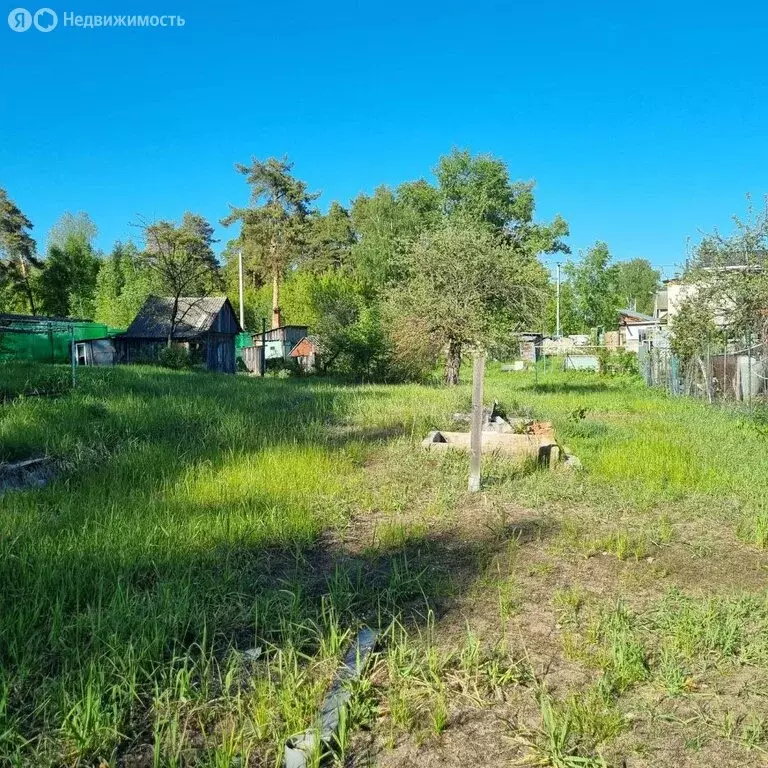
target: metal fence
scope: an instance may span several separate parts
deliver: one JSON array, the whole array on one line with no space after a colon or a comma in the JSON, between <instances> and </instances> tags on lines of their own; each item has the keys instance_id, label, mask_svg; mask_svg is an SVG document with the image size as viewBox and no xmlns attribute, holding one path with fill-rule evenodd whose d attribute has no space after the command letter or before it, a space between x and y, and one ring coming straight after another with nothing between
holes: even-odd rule
<instances>
[{"instance_id":1,"label":"metal fence","mask_svg":"<svg viewBox=\"0 0 768 768\"><path fill-rule=\"evenodd\" d=\"M762 343L745 347L731 342L718 345L705 345L699 353L684 359L677 356L669 349L640 347L638 354L639 371L649 386L665 388L671 395L684 395L703 399L709 402L728 400L750 403L754 400L765 399L768 395L768 351Z\"/></svg>"}]
</instances>

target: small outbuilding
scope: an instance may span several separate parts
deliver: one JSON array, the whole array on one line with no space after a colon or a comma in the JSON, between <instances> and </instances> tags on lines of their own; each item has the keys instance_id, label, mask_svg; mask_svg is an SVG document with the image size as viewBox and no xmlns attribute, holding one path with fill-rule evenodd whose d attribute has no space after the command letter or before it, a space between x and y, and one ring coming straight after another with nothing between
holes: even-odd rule
<instances>
[{"instance_id":1,"label":"small outbuilding","mask_svg":"<svg viewBox=\"0 0 768 768\"><path fill-rule=\"evenodd\" d=\"M263 347L267 360L282 359L288 361L291 357L291 352L299 342L308 335L308 326L286 325L270 329L263 333L253 333L254 346Z\"/></svg>"},{"instance_id":2,"label":"small outbuilding","mask_svg":"<svg viewBox=\"0 0 768 768\"><path fill-rule=\"evenodd\" d=\"M179 297L175 321L173 317L174 298L150 296L125 333L116 336L118 363L153 362L171 338L173 343L182 345L189 351L193 359L203 364L206 369L224 373L235 373L235 338L242 330L230 301L225 297Z\"/></svg>"},{"instance_id":3,"label":"small outbuilding","mask_svg":"<svg viewBox=\"0 0 768 768\"><path fill-rule=\"evenodd\" d=\"M627 351L637 353L640 346L650 339L654 331L659 325L658 319L632 309L619 309L619 345Z\"/></svg>"},{"instance_id":4,"label":"small outbuilding","mask_svg":"<svg viewBox=\"0 0 768 768\"><path fill-rule=\"evenodd\" d=\"M76 362L85 365L111 365L114 361L114 348L111 339L120 331L90 320L61 317L40 316L0 313L0 360L27 360L39 362L66 363L71 362L74 341Z\"/></svg>"},{"instance_id":5,"label":"small outbuilding","mask_svg":"<svg viewBox=\"0 0 768 768\"><path fill-rule=\"evenodd\" d=\"M86 366L110 366L114 364L116 359L116 349L113 339L109 338L103 338L101 339L88 339L81 341L75 342L75 352L77 365Z\"/></svg>"},{"instance_id":6,"label":"small outbuilding","mask_svg":"<svg viewBox=\"0 0 768 768\"><path fill-rule=\"evenodd\" d=\"M290 358L296 360L299 366L304 372L309 373L315 371L320 353L318 341L313 337L309 336L304 336L293 348L289 354Z\"/></svg>"},{"instance_id":7,"label":"small outbuilding","mask_svg":"<svg viewBox=\"0 0 768 768\"><path fill-rule=\"evenodd\" d=\"M523 332L518 334L520 349L520 357L525 361L534 363L538 361L542 354L543 335L535 332Z\"/></svg>"}]
</instances>

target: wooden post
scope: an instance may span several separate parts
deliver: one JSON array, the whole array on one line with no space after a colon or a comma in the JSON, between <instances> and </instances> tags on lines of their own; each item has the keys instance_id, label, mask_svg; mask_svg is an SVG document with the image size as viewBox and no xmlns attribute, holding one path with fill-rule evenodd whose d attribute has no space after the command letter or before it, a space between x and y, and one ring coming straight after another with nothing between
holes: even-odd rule
<instances>
[{"instance_id":1,"label":"wooden post","mask_svg":"<svg viewBox=\"0 0 768 768\"><path fill-rule=\"evenodd\" d=\"M468 488L470 492L480 491L483 408L483 390L485 367L485 353L478 353L474 359L473 372L473 391L471 421L470 460L470 471Z\"/></svg>"},{"instance_id":2,"label":"wooden post","mask_svg":"<svg viewBox=\"0 0 768 768\"><path fill-rule=\"evenodd\" d=\"M262 317L262 334L261 359L260 363L261 375L263 378L266 374L266 327L267 321L266 317Z\"/></svg>"},{"instance_id":3,"label":"wooden post","mask_svg":"<svg viewBox=\"0 0 768 768\"><path fill-rule=\"evenodd\" d=\"M752 349L752 338L751 327L748 332L747 349L748 358L747 362L748 394L748 407L751 412L752 404L752 361L751 357ZM737 371L738 369L738 356L737 359ZM742 389L742 398L743 396L743 387Z\"/></svg>"},{"instance_id":4,"label":"wooden post","mask_svg":"<svg viewBox=\"0 0 768 768\"><path fill-rule=\"evenodd\" d=\"M76 346L74 328L74 323L70 327L71 351L71 363L72 385L74 389L76 386L76 363L77 365L76 356Z\"/></svg>"}]
</instances>

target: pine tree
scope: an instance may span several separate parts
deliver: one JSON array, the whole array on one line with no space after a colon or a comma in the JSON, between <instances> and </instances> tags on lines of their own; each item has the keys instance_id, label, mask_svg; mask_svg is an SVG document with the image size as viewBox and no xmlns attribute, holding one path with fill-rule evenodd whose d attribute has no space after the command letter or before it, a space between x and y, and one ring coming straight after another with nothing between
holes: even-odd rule
<instances>
[{"instance_id":1,"label":"pine tree","mask_svg":"<svg viewBox=\"0 0 768 768\"><path fill-rule=\"evenodd\" d=\"M29 232L33 227L32 223L9 197L5 189L0 188L0 299L6 307L0 306L0 310L5 309L20 308L25 305L32 314L37 313L32 281L34 269L40 268L41 263L35 255L36 245Z\"/></svg>"}]
</instances>

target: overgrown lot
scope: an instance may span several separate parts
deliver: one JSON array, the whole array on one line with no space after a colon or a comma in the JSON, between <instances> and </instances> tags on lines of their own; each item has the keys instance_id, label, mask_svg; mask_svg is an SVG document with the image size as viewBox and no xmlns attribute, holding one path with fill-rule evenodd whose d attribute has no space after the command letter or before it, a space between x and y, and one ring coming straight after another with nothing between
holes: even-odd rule
<instances>
[{"instance_id":1,"label":"overgrown lot","mask_svg":"<svg viewBox=\"0 0 768 768\"><path fill-rule=\"evenodd\" d=\"M513 411L552 420L562 441L583 462L583 469L552 471L486 460L482 494L466 494L466 458L424 453L418 443L430 429L450 426L452 413L468 408L469 388L346 386L317 380L257 380L142 368L81 371L81 387L57 398L16 396L0 407L0 461L51 454L60 472L50 487L0 497L0 765L278 766L284 737L308 727L350 634L366 621L384 633L375 661L360 684L333 760L350 765L397 766L531 764L561 766L758 766L768 762L768 644L766 431L758 416L738 414L651 392L632 379L601 379L589 374L490 374L486 393Z\"/></svg>"}]
</instances>

